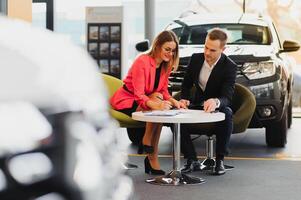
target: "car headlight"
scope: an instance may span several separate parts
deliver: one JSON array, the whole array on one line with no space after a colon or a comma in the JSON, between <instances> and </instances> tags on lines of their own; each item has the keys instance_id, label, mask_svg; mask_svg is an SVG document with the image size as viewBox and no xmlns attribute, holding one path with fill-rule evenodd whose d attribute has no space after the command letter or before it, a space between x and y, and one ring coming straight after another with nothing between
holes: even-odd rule
<instances>
[{"instance_id":1,"label":"car headlight","mask_svg":"<svg viewBox=\"0 0 301 200\"><path fill-rule=\"evenodd\" d=\"M269 83L267 84L252 86L249 87L252 92L255 96L257 98L274 98L274 87L273 83Z\"/></svg>"},{"instance_id":2,"label":"car headlight","mask_svg":"<svg viewBox=\"0 0 301 200\"><path fill-rule=\"evenodd\" d=\"M245 75L247 78L251 80L264 78L269 77L274 75L276 71L276 67L274 63L275 62L268 61L270 62L264 62L254 63L256 62L245 63L243 66L242 71Z\"/></svg>"}]
</instances>

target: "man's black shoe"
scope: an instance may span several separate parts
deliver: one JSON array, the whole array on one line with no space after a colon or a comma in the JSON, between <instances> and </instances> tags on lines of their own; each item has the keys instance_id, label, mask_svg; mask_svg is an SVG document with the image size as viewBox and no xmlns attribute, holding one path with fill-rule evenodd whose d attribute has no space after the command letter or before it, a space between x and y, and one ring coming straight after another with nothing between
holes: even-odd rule
<instances>
[{"instance_id":1,"label":"man's black shoe","mask_svg":"<svg viewBox=\"0 0 301 200\"><path fill-rule=\"evenodd\" d=\"M201 171L201 164L198 160L194 160L188 159L186 163L182 169L181 170L182 173L187 173L195 171Z\"/></svg>"},{"instance_id":2,"label":"man's black shoe","mask_svg":"<svg viewBox=\"0 0 301 200\"><path fill-rule=\"evenodd\" d=\"M223 160L216 160L216 164L213 172L213 175L221 175L225 174L226 171L224 165Z\"/></svg>"}]
</instances>

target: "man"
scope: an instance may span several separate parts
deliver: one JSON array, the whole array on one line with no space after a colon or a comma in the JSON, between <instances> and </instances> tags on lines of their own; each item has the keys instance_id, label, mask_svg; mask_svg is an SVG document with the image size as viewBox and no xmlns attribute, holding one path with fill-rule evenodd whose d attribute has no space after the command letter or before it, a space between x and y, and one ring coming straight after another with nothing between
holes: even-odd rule
<instances>
[{"instance_id":1,"label":"man","mask_svg":"<svg viewBox=\"0 0 301 200\"><path fill-rule=\"evenodd\" d=\"M232 111L230 107L234 91L234 87L236 76L236 71L237 65L223 53L227 40L227 35L222 29L215 28L208 32L205 42L204 53L193 54L189 64L182 84L181 93L182 100L188 104L197 105L202 106L205 112L212 112L218 109L221 112L225 113L225 120L217 123L214 127L214 132L216 135L216 164L212 172L217 175L221 175L225 174L225 168L223 163L224 157L228 152L228 146L233 127ZM183 124L181 127L181 149L187 161L184 167L181 171L184 173L201 170L201 165L197 158L196 152L190 136L191 132L199 133L202 131L194 128L199 125L191 124ZM192 98L190 94L193 86L196 88Z\"/></svg>"}]
</instances>

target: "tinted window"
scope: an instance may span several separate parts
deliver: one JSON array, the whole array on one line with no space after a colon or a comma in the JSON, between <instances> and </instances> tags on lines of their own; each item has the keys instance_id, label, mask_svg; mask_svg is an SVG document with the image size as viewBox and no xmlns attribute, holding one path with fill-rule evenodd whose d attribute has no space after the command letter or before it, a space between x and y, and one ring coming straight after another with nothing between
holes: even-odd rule
<instances>
[{"instance_id":1,"label":"tinted window","mask_svg":"<svg viewBox=\"0 0 301 200\"><path fill-rule=\"evenodd\" d=\"M218 27L226 31L228 34L229 39L227 44L245 44L264 45L268 45L271 43L270 34L268 28L264 26L249 25L239 24L212 24L210 25L184 26L182 27L173 29L173 30L179 38L180 44L204 44L205 40L208 30L213 28Z\"/></svg>"}]
</instances>

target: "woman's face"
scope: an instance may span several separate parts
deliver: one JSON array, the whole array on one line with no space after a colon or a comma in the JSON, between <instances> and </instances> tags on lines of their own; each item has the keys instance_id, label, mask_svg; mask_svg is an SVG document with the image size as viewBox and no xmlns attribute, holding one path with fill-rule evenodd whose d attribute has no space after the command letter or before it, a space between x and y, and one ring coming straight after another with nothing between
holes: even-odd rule
<instances>
[{"instance_id":1,"label":"woman's face","mask_svg":"<svg viewBox=\"0 0 301 200\"><path fill-rule=\"evenodd\" d=\"M172 59L174 54L176 50L176 43L173 41L169 42L165 42L162 46L159 53L159 59L163 61L168 62Z\"/></svg>"}]
</instances>

